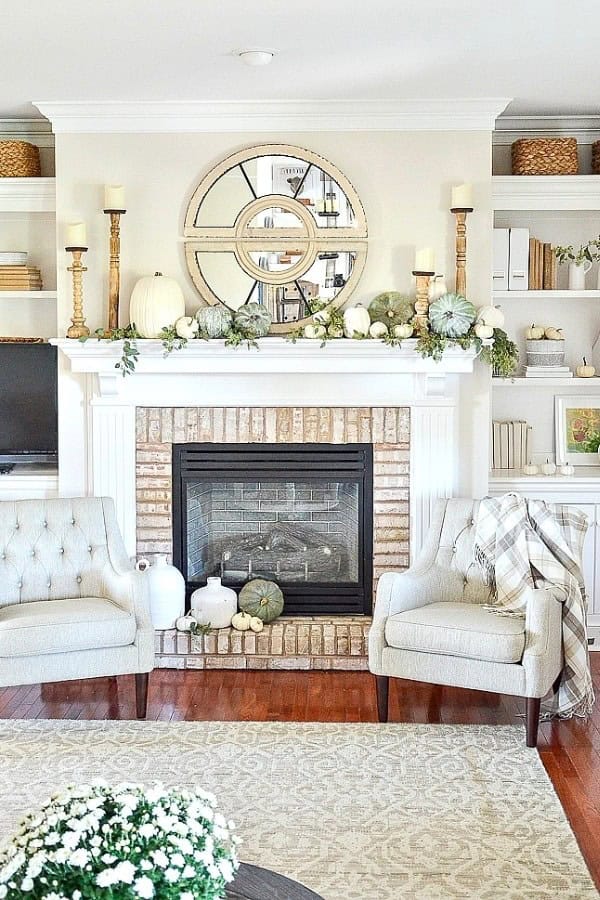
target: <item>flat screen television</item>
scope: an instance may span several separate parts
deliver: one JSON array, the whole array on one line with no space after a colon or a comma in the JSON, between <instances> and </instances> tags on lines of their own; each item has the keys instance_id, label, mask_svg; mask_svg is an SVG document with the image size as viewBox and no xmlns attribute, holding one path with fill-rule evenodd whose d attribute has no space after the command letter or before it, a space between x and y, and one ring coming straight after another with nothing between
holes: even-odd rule
<instances>
[{"instance_id":1,"label":"flat screen television","mask_svg":"<svg viewBox=\"0 0 600 900\"><path fill-rule=\"evenodd\" d=\"M56 347L46 344L22 343L0 343L0 466L5 472L17 463L56 463L58 452L57 363Z\"/></svg>"}]
</instances>

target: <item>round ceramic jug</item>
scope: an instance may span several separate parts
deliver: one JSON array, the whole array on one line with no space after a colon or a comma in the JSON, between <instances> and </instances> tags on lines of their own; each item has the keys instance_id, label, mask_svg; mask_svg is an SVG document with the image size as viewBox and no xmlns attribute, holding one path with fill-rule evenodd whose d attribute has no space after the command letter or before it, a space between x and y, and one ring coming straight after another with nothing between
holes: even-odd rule
<instances>
[{"instance_id":1,"label":"round ceramic jug","mask_svg":"<svg viewBox=\"0 0 600 900\"><path fill-rule=\"evenodd\" d=\"M175 627L177 619L183 616L185 608L185 581L182 575L176 567L168 564L166 555L157 555L153 565L146 559L142 558L137 562L136 567L144 576L147 582L151 620L155 629L170 629Z\"/></svg>"},{"instance_id":2,"label":"round ceramic jug","mask_svg":"<svg viewBox=\"0 0 600 900\"><path fill-rule=\"evenodd\" d=\"M237 613L237 596L235 591L222 585L220 577L208 577L206 586L195 590L191 596L191 611L200 625L209 625L215 629L230 627L232 618Z\"/></svg>"}]
</instances>

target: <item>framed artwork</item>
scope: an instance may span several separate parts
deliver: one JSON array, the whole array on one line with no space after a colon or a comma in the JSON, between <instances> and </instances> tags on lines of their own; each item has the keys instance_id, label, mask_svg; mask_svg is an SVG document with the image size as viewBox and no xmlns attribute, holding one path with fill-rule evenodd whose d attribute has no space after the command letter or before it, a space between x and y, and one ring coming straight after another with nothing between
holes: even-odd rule
<instances>
[{"instance_id":1,"label":"framed artwork","mask_svg":"<svg viewBox=\"0 0 600 900\"><path fill-rule=\"evenodd\" d=\"M577 395L573 396L555 396L555 410L556 458L557 464L569 463L576 466L600 465L600 457L598 451L600 447L600 395L592 396Z\"/></svg>"}]
</instances>

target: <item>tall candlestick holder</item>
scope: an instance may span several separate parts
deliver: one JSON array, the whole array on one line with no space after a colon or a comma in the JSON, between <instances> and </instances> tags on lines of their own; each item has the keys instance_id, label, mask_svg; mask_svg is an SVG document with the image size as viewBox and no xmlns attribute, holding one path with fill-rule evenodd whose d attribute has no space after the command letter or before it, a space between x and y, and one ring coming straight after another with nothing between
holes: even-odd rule
<instances>
[{"instance_id":1,"label":"tall candlestick holder","mask_svg":"<svg viewBox=\"0 0 600 900\"><path fill-rule=\"evenodd\" d=\"M104 213L110 216L109 262L109 292L108 315L108 330L118 329L119 319L120 270L120 217L127 212L123 209L105 209Z\"/></svg>"},{"instance_id":2,"label":"tall candlestick holder","mask_svg":"<svg viewBox=\"0 0 600 900\"><path fill-rule=\"evenodd\" d=\"M455 289L456 293L466 297L466 262L467 240L467 214L473 212L473 207L469 208L459 208L455 207L450 210L456 216L456 272Z\"/></svg>"},{"instance_id":3,"label":"tall candlestick holder","mask_svg":"<svg viewBox=\"0 0 600 900\"><path fill-rule=\"evenodd\" d=\"M415 317L415 324L417 331L427 330L428 324L429 294L429 285L434 272L416 271L411 272L415 276L416 282Z\"/></svg>"},{"instance_id":4,"label":"tall candlestick holder","mask_svg":"<svg viewBox=\"0 0 600 900\"><path fill-rule=\"evenodd\" d=\"M73 294L73 315L71 319L72 325L68 328L66 337L76 339L90 335L90 330L85 324L85 318L83 314L83 273L87 271L87 267L83 266L81 259L83 253L87 251L88 247L66 247L65 250L71 253L73 258L72 266L67 267L67 271L72 272Z\"/></svg>"}]
</instances>

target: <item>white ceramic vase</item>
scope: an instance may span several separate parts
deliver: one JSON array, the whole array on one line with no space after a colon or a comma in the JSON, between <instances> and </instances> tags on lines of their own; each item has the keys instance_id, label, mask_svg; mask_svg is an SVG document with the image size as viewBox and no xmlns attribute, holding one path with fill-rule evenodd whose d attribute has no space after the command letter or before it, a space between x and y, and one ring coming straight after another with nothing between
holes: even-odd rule
<instances>
[{"instance_id":1,"label":"white ceramic vase","mask_svg":"<svg viewBox=\"0 0 600 900\"><path fill-rule=\"evenodd\" d=\"M177 619L183 616L185 608L185 581L182 575L176 567L169 564L165 555L158 555L152 565L147 559L140 559L135 566L146 578L152 623L155 629L170 629L176 626Z\"/></svg>"},{"instance_id":2,"label":"white ceramic vase","mask_svg":"<svg viewBox=\"0 0 600 900\"><path fill-rule=\"evenodd\" d=\"M209 625L216 629L230 627L232 618L237 613L237 595L233 589L223 586L219 577L208 577L206 586L195 590L191 597L191 611L200 625Z\"/></svg>"},{"instance_id":3,"label":"white ceramic vase","mask_svg":"<svg viewBox=\"0 0 600 900\"><path fill-rule=\"evenodd\" d=\"M592 263L587 260L580 264L574 263L570 263L568 269L568 290L581 291L585 290L585 280L587 272L591 269Z\"/></svg>"}]
</instances>

